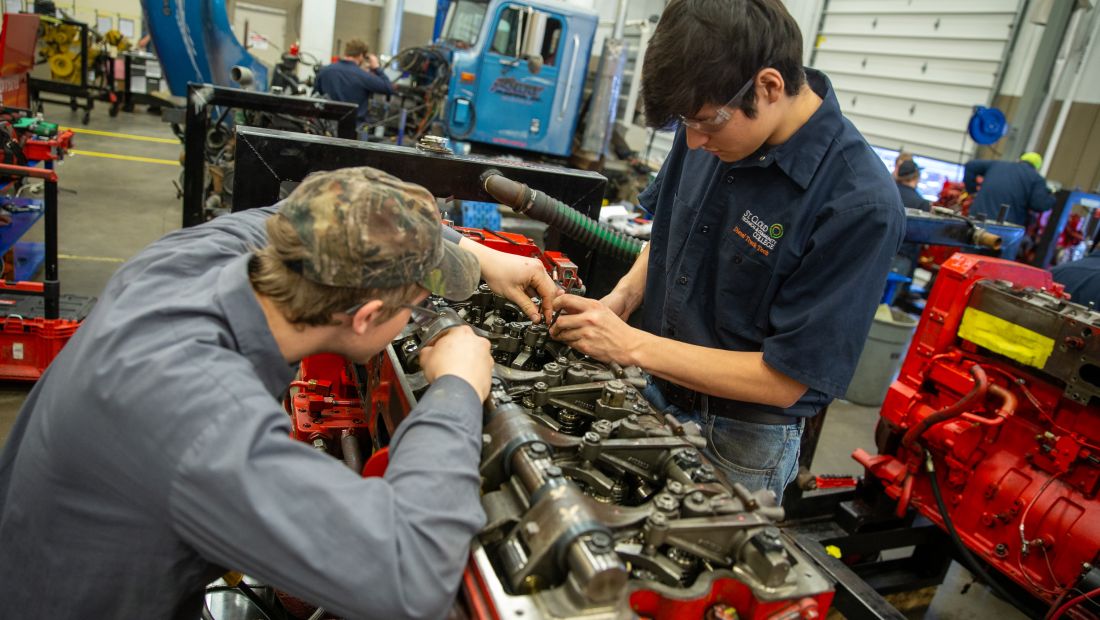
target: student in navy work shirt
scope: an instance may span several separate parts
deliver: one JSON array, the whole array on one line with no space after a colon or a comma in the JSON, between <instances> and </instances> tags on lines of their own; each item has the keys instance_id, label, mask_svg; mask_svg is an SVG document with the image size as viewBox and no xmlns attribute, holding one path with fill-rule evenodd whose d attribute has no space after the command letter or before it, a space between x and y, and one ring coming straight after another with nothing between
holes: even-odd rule
<instances>
[{"instance_id":1,"label":"student in navy work shirt","mask_svg":"<svg viewBox=\"0 0 1100 620\"><path fill-rule=\"evenodd\" d=\"M330 99L358 105L357 118L361 124L370 120L368 110L371 94L393 94L394 89L390 81L381 68L378 58L369 52L368 46L362 40L354 39L345 44L344 55L340 60L324 67L318 72L314 90Z\"/></svg>"},{"instance_id":2,"label":"student in navy work shirt","mask_svg":"<svg viewBox=\"0 0 1100 620\"><path fill-rule=\"evenodd\" d=\"M847 389L884 288L887 272L903 238L904 212L889 172L850 122L843 117L829 80L821 72L802 68L802 34L780 0L674 0L664 10L644 59L643 94L648 124L658 127L680 120L673 147L654 183L638 199L654 216L652 240L612 292L599 301L563 294L553 305L562 312L551 333L597 359L641 366L655 378L648 394L682 419L700 423L707 438L707 454L730 480L754 489L769 488L779 497L796 475L799 444L804 423ZM642 329L631 328L625 320L641 306Z\"/></svg>"}]
</instances>

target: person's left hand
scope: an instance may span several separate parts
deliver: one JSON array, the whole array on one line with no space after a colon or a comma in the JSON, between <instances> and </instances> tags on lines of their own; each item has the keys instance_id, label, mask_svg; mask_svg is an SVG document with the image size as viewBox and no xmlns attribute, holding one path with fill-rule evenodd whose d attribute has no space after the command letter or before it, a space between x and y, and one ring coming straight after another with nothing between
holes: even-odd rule
<instances>
[{"instance_id":1,"label":"person's left hand","mask_svg":"<svg viewBox=\"0 0 1100 620\"><path fill-rule=\"evenodd\" d=\"M492 290L517 304L527 317L537 324L543 316L548 324L553 314L552 300L562 292L557 284L550 278L541 262L536 259L494 251L492 255L479 255L482 277ZM531 299L534 295L543 299L540 316L540 309Z\"/></svg>"},{"instance_id":2,"label":"person's left hand","mask_svg":"<svg viewBox=\"0 0 1100 620\"><path fill-rule=\"evenodd\" d=\"M602 362L614 362L624 366L635 365L633 358L634 350L639 343L642 332L626 324L611 308L597 300L580 297L575 295L565 294L554 299L554 309L560 313L550 332L552 337L569 345L579 351Z\"/></svg>"}]
</instances>

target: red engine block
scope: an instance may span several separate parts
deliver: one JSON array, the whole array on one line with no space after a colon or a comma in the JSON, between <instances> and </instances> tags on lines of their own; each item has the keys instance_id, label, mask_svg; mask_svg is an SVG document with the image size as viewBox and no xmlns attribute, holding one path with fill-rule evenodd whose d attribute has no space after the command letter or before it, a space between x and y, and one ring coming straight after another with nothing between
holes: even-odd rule
<instances>
[{"instance_id":1,"label":"red engine block","mask_svg":"<svg viewBox=\"0 0 1100 620\"><path fill-rule=\"evenodd\" d=\"M1100 314L1064 301L1060 285L1054 284L1048 272L1008 261L958 253L943 265L897 381L891 387L883 405L878 436L879 457L858 450L852 456L885 485L886 494L898 501L899 515L911 507L943 527L925 466L925 450L931 453L948 512L964 544L989 564L1049 604L1079 579L1086 564L1095 564L1100 546L1100 415L1095 394L1100 380ZM960 328L966 315L991 332L992 341ZM1049 357L1028 361L1028 349L1048 343L1034 333L1050 338Z\"/></svg>"}]
</instances>

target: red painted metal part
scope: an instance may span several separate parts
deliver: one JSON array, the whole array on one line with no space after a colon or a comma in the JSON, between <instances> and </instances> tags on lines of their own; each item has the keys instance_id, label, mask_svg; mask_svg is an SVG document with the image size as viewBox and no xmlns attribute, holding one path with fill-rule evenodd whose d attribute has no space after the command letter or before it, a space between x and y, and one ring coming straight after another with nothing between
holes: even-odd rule
<instances>
[{"instance_id":1,"label":"red painted metal part","mask_svg":"<svg viewBox=\"0 0 1100 620\"><path fill-rule=\"evenodd\" d=\"M459 227L454 228L468 238L501 252L534 258L540 260L551 277L567 291L576 288L580 282L577 272L577 266L562 253L554 251L543 251L529 238L520 234L504 232L493 232L485 230Z\"/></svg>"},{"instance_id":2,"label":"red painted metal part","mask_svg":"<svg viewBox=\"0 0 1100 620\"><path fill-rule=\"evenodd\" d=\"M1084 563L1095 562L1100 539L1100 410L1064 398L1064 386L1015 364L1001 360L956 335L976 282L988 279L1004 280L1063 296L1062 287L1053 283L1048 272L1009 261L957 253L943 265L896 382L891 386L881 410L882 420L894 438L879 444L883 454L873 456L859 449L852 456L867 468L868 475L881 480L887 495L899 501L899 513L911 506L937 524L944 526L923 464L925 447L934 455L937 476L949 514L964 543L985 561L1042 600L1053 602L1080 574ZM930 416L955 405L977 385L973 365L981 367L989 388L950 416L930 426L910 448L898 438Z\"/></svg>"},{"instance_id":3,"label":"red painted metal part","mask_svg":"<svg viewBox=\"0 0 1100 620\"><path fill-rule=\"evenodd\" d=\"M308 357L301 362L301 380L292 383L290 387L298 389L289 399L289 411L293 417L294 427L291 435L298 440L310 443L319 438L329 442L338 442L342 432L347 431L357 435L369 436L371 428L359 397L357 383L352 375L349 362L339 356L331 354L322 354Z\"/></svg>"}]
</instances>

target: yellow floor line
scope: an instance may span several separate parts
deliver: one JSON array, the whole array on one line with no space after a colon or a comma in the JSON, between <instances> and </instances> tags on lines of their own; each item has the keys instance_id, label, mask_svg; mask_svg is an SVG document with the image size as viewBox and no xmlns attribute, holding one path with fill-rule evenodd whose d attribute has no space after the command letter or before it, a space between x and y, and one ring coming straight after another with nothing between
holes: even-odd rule
<instances>
[{"instance_id":1,"label":"yellow floor line","mask_svg":"<svg viewBox=\"0 0 1100 620\"><path fill-rule=\"evenodd\" d=\"M68 127L64 127L61 129L73 131L78 134L85 134L125 139L179 145L180 141L176 139L146 136L131 134L111 132L84 128Z\"/></svg>"},{"instance_id":2,"label":"yellow floor line","mask_svg":"<svg viewBox=\"0 0 1100 620\"><path fill-rule=\"evenodd\" d=\"M110 257L91 256L87 256L63 254L58 254L58 258L62 260L72 260L96 262L119 263L123 263L126 259Z\"/></svg>"},{"instance_id":3,"label":"yellow floor line","mask_svg":"<svg viewBox=\"0 0 1100 620\"><path fill-rule=\"evenodd\" d=\"M161 159L145 157L116 154L73 149L68 152L74 155L81 155L122 160L175 166L180 166L180 162L177 160Z\"/></svg>"}]
</instances>

